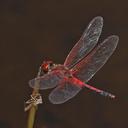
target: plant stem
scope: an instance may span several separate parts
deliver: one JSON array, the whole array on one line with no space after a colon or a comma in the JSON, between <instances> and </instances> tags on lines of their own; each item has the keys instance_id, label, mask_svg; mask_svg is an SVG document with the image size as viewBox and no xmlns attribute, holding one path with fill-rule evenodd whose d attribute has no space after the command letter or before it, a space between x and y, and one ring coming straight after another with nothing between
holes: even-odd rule
<instances>
[{"instance_id":1,"label":"plant stem","mask_svg":"<svg viewBox=\"0 0 128 128\"><path fill-rule=\"evenodd\" d=\"M36 106L33 105L30 110L28 120L28 128L33 128L34 124L35 117L36 111L37 110Z\"/></svg>"},{"instance_id":2,"label":"plant stem","mask_svg":"<svg viewBox=\"0 0 128 128\"><path fill-rule=\"evenodd\" d=\"M35 117L37 109L38 109L38 104L33 104L35 103L31 104L32 105L29 111L28 121L28 125L27 128L33 128L34 126ZM35 83L35 88L33 90L32 97L34 97L38 95L39 93L39 83L38 82L40 81L36 80ZM38 70L37 78L40 77L41 71L41 67L39 67L39 72Z\"/></svg>"},{"instance_id":3,"label":"plant stem","mask_svg":"<svg viewBox=\"0 0 128 128\"><path fill-rule=\"evenodd\" d=\"M34 126L35 117L37 109L38 109L38 105L35 105L33 103L29 111L28 122L28 124L27 128L33 128ZM33 96L35 96L38 92L38 90L34 89L32 95Z\"/></svg>"}]
</instances>

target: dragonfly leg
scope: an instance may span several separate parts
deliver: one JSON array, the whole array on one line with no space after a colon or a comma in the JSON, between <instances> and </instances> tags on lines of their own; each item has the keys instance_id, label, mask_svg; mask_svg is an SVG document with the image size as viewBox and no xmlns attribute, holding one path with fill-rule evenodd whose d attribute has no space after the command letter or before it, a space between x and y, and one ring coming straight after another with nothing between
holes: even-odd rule
<instances>
[{"instance_id":1,"label":"dragonfly leg","mask_svg":"<svg viewBox=\"0 0 128 128\"><path fill-rule=\"evenodd\" d=\"M33 95L35 96L31 95L31 99L30 99L24 103L28 104L27 105L24 110L24 111L28 111L32 106L33 104L35 106L39 104L42 104L42 98L40 94L39 93L35 95Z\"/></svg>"}]
</instances>

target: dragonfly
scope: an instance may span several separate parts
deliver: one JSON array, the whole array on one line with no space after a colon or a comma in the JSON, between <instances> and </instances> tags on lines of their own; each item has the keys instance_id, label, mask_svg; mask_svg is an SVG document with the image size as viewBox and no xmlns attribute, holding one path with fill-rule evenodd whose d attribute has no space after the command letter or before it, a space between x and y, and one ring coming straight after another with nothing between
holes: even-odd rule
<instances>
[{"instance_id":1,"label":"dragonfly","mask_svg":"<svg viewBox=\"0 0 128 128\"><path fill-rule=\"evenodd\" d=\"M98 17L93 18L86 29L85 30L83 34L79 40L71 50L68 55L64 63L65 64L56 64L51 61L43 61L39 69L38 77L35 78L29 81L29 86L32 88L42 90L54 88L49 95L49 101L53 104L62 104L76 96L83 88L87 88L91 90L96 92L101 95L112 98L115 98L115 95L92 86L86 83L96 74L96 73L107 61L114 51L115 50L119 40L119 37L116 35L112 35L106 38L103 42L99 43L98 42L100 36L102 31L103 25L103 18L100 16L96 16Z\"/></svg>"}]
</instances>

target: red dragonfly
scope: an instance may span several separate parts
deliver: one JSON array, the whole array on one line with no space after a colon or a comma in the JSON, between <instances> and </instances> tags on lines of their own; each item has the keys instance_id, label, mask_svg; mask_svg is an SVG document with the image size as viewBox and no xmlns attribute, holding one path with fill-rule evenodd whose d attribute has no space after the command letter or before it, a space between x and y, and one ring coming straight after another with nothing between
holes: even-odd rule
<instances>
[{"instance_id":1,"label":"red dragonfly","mask_svg":"<svg viewBox=\"0 0 128 128\"><path fill-rule=\"evenodd\" d=\"M39 76L34 79L30 80L29 83L30 87L35 88L42 90L46 89L55 88L50 94L49 97L50 102L54 104L61 104L67 101L72 98L77 94L79 93L81 89L85 87L98 93L104 96L107 96L111 98L115 98L116 97L112 94L96 88L87 84L87 83L95 74L106 62L110 56L111 56L115 49L118 43L119 39L119 37L115 35L112 35L107 38L101 43L97 43L99 38L102 31L103 23L103 18L99 16L97 17L96 17L91 21L86 29L80 39L72 49L66 59L63 65L59 64L55 64L51 61L44 61L40 68L38 75Z\"/></svg>"}]
</instances>

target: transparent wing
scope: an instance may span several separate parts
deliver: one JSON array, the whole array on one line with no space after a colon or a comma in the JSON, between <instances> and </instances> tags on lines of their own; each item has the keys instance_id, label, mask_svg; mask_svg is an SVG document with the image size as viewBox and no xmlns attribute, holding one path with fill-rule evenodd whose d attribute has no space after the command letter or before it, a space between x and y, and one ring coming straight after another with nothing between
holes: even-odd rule
<instances>
[{"instance_id":1,"label":"transparent wing","mask_svg":"<svg viewBox=\"0 0 128 128\"><path fill-rule=\"evenodd\" d=\"M50 93L49 98L50 102L54 104L61 104L67 101L75 96L82 88L78 82L74 82L77 80L74 78L70 78L70 80L63 81L63 83L62 83L58 86Z\"/></svg>"},{"instance_id":2,"label":"transparent wing","mask_svg":"<svg viewBox=\"0 0 128 128\"><path fill-rule=\"evenodd\" d=\"M45 75L38 78L33 79L29 81L29 86L33 88L38 88L42 90L47 89L53 88L57 86L63 79L63 75L62 75L61 71L53 71L50 73Z\"/></svg>"},{"instance_id":3,"label":"transparent wing","mask_svg":"<svg viewBox=\"0 0 128 128\"><path fill-rule=\"evenodd\" d=\"M110 56L111 56L115 49L119 40L119 37L114 35L112 36L111 36L106 39L100 44L95 48L94 49L89 55L82 60L75 66L73 68L74 76L78 78L79 79L84 82L88 82L94 75L106 62Z\"/></svg>"},{"instance_id":4,"label":"transparent wing","mask_svg":"<svg viewBox=\"0 0 128 128\"><path fill-rule=\"evenodd\" d=\"M94 47L98 41L99 38L102 31L103 23L103 18L99 16L97 17L95 17L89 24L87 28L80 39L72 49L66 59L64 65L65 66L69 68L73 67L76 63L77 63L91 51Z\"/></svg>"}]
</instances>

